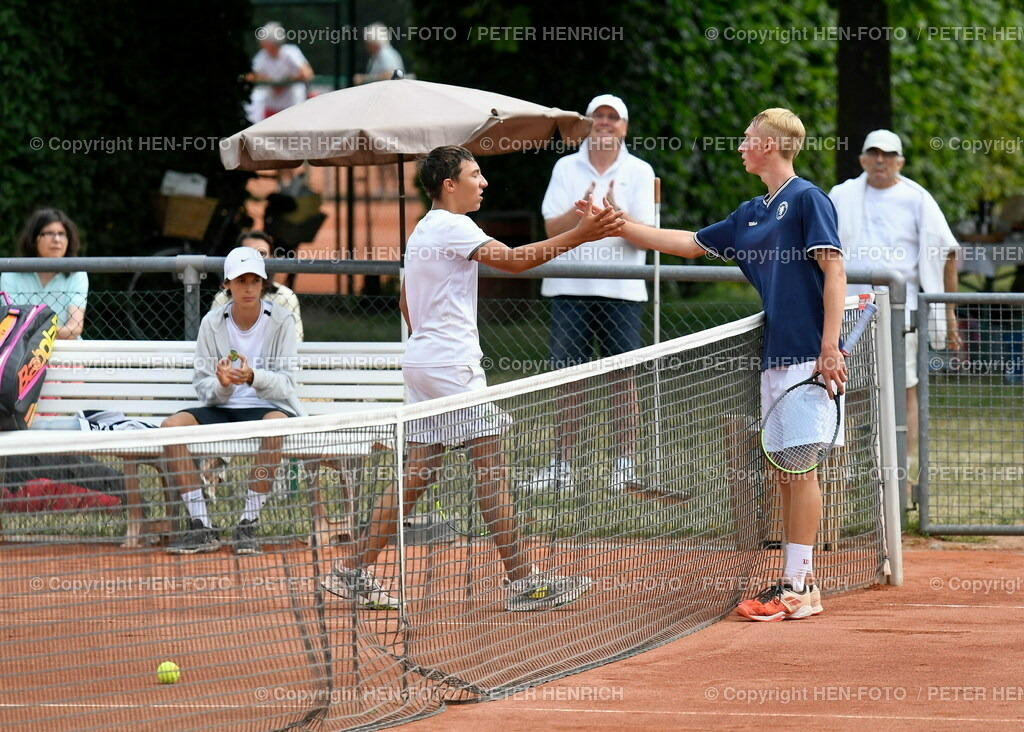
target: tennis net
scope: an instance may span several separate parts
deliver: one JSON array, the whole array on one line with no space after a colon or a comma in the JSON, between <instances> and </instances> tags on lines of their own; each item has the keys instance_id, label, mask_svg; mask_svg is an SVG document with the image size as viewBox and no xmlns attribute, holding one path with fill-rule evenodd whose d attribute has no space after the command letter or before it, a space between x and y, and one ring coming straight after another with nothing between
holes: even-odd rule
<instances>
[{"instance_id":1,"label":"tennis net","mask_svg":"<svg viewBox=\"0 0 1024 732\"><path fill-rule=\"evenodd\" d=\"M775 580L781 568L781 532L774 488L757 443L761 315L638 351L434 402L343 416L93 435L75 444L55 444L53 435L21 434L0 442L4 468L0 589L5 636L0 641L0 704L9 729L350 729L383 727L439 712L445 703L493 698L632 655L687 635L726 616L737 603ZM825 595L884 581L887 557L884 534L877 339L868 334L851 355L845 444L819 470L826 507L816 560L817 579ZM192 554L168 554L164 544L181 538L178 492L166 497L158 468L173 445L188 445L196 476L206 474L206 509L225 546ZM140 548L118 547L128 528L122 509L102 498L111 475L136 475L148 511ZM381 531L381 550L370 565L355 539L381 527L370 518L374 504L422 474L422 498ZM398 608L372 611L322 588L334 568L368 570ZM237 555L231 545L250 488L258 477L272 476L273 489L256 525L261 554ZM559 607L512 581L532 568L542 580L557 576L590 583L579 599ZM426 467L395 448L426 430L454 443ZM156 667L167 660L181 667L177 684L159 684ZM60 477L48 489L24 467L27 462ZM267 447L281 450L282 461L264 465Z\"/></svg>"}]
</instances>

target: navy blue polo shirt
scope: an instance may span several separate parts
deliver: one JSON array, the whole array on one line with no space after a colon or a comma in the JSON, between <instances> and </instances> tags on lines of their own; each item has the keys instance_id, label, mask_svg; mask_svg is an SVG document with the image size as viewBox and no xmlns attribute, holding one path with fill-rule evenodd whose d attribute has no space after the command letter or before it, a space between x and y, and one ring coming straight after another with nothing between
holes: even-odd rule
<instances>
[{"instance_id":1,"label":"navy blue polo shirt","mask_svg":"<svg viewBox=\"0 0 1024 732\"><path fill-rule=\"evenodd\" d=\"M823 295L824 275L811 251L816 249L829 248L841 251L837 228L837 214L831 201L821 189L804 179L793 176L772 196L760 196L743 203L725 220L703 228L695 233L695 242L712 255L735 262L760 295L766 316L761 369L781 367L816 359L820 353L824 316Z\"/></svg>"}]
</instances>

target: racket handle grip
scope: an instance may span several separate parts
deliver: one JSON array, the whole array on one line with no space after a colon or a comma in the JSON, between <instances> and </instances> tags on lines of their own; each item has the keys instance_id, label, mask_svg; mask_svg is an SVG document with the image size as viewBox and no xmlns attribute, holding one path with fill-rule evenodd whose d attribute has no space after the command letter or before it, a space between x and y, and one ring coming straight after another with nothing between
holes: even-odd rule
<instances>
[{"instance_id":1,"label":"racket handle grip","mask_svg":"<svg viewBox=\"0 0 1024 732\"><path fill-rule=\"evenodd\" d=\"M844 356L848 356L862 336L869 322L878 310L878 306L873 303L867 303L858 320L854 326L841 349L840 349Z\"/></svg>"}]
</instances>

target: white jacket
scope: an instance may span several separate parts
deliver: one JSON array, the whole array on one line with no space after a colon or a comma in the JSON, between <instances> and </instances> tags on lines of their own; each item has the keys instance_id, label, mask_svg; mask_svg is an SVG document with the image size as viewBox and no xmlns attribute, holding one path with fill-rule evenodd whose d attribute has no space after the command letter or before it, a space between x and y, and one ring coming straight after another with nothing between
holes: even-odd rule
<instances>
[{"instance_id":1,"label":"white jacket","mask_svg":"<svg viewBox=\"0 0 1024 732\"><path fill-rule=\"evenodd\" d=\"M252 386L259 397L298 416L306 414L298 398L296 388L299 368L294 320L290 312L265 300L261 304L269 312L270 322L267 327L262 357L265 368L255 369ZM216 375L217 362L228 355L231 349L226 323L228 304L211 310L202 320L197 339L193 383L199 400L208 406L219 406L226 403L234 390L234 385L222 386Z\"/></svg>"}]
</instances>

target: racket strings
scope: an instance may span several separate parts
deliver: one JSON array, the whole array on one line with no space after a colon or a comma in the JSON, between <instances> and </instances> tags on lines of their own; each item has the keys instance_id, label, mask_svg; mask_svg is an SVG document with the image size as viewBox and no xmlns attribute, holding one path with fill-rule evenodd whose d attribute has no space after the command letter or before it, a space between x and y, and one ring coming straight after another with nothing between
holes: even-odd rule
<instances>
[{"instance_id":1,"label":"racket strings","mask_svg":"<svg viewBox=\"0 0 1024 732\"><path fill-rule=\"evenodd\" d=\"M834 399L830 399L822 386L809 384L792 390L782 397L766 417L764 428L763 442L765 451L772 463L783 470L791 472L804 472L814 467L822 461L830 449L838 431L838 407Z\"/></svg>"}]
</instances>

